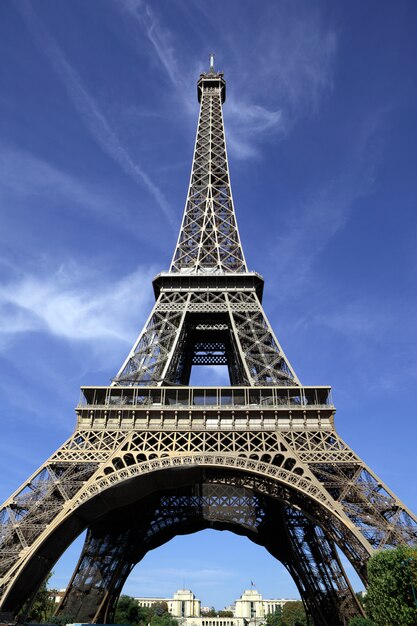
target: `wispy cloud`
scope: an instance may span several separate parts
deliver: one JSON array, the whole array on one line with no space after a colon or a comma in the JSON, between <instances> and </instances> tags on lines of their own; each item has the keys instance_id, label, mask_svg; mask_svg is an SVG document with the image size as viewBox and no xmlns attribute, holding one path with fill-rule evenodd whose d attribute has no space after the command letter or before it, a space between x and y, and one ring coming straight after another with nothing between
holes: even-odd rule
<instances>
[{"instance_id":1,"label":"wispy cloud","mask_svg":"<svg viewBox=\"0 0 417 626\"><path fill-rule=\"evenodd\" d=\"M21 2L18 6L33 37L47 58L59 78L65 87L70 98L86 127L103 151L120 165L122 169L138 183L145 186L155 200L173 228L175 223L171 208L163 193L141 166L134 163L126 149L121 143L94 99L84 86L77 72L67 59L57 42L49 33L42 22L33 9L31 4L27 2Z\"/></svg>"},{"instance_id":2,"label":"wispy cloud","mask_svg":"<svg viewBox=\"0 0 417 626\"><path fill-rule=\"evenodd\" d=\"M351 339L358 338L365 336L381 340L392 322L391 316L385 307L383 308L375 306L375 302L365 301L353 301L349 300L348 302L338 302L337 310L330 310L326 307L326 312L314 315L310 318L310 322L316 324L324 326L336 332L346 335Z\"/></svg>"},{"instance_id":3,"label":"wispy cloud","mask_svg":"<svg viewBox=\"0 0 417 626\"><path fill-rule=\"evenodd\" d=\"M60 266L54 273L47 268L37 274L20 275L14 280L0 287L0 343L7 344L16 335L29 332L45 332L72 341L94 341L101 339L131 343L134 336L138 321L149 307L151 294L148 285L155 272L148 268L140 268L134 273L118 281L106 280L98 271L79 267L73 263Z\"/></svg>"},{"instance_id":4,"label":"wispy cloud","mask_svg":"<svg viewBox=\"0 0 417 626\"><path fill-rule=\"evenodd\" d=\"M227 144L232 154L239 159L245 159L258 157L260 153L258 145L259 139L266 136L269 133L286 132L286 127L283 116L283 110L269 110L262 106L245 101L239 100L233 96L228 100L228 105L225 111L225 116L227 127Z\"/></svg>"},{"instance_id":5,"label":"wispy cloud","mask_svg":"<svg viewBox=\"0 0 417 626\"><path fill-rule=\"evenodd\" d=\"M234 91L239 94L237 99L229 92L225 114L227 121L228 145L235 158L245 159L259 156L258 141L288 133L299 118L316 110L324 91L331 88L337 40L336 33L325 26L318 11L306 11L302 18L290 7L271 5L263 13L263 18L252 24L251 36L254 42L253 47L262 51L261 56L243 55L234 52L241 49L236 40L241 36L239 27L228 28L228 20L238 21L239 17L232 12L224 16L224 31L228 33L228 41L222 43L231 50L227 63L236 81ZM163 70L174 87L186 113L196 112L190 97L190 86L195 80L197 74L196 67L191 67L189 61L183 59L180 66L178 60L180 45L159 14L144 0L123 0L122 5L133 19L140 32L139 42L145 33ZM221 35L214 20L208 13L204 19L205 29L216 31L211 35L216 42ZM275 102L275 106L266 106L265 102ZM263 91L268 84L268 92Z\"/></svg>"},{"instance_id":6,"label":"wispy cloud","mask_svg":"<svg viewBox=\"0 0 417 626\"><path fill-rule=\"evenodd\" d=\"M128 229L132 233L129 210L123 206L120 196L114 197L114 192L101 183L100 187L89 182L84 181L60 169L55 165L27 152L0 144L0 201L11 211L14 204L22 202L33 204L38 199L44 199L48 201L39 204L49 208L51 204L55 207L57 203L64 204L79 215L80 211L87 212L102 220L106 220L119 229ZM2 235L9 238L11 234L4 230ZM141 235L134 230L134 235ZM4 218L7 211L3 211Z\"/></svg>"},{"instance_id":7,"label":"wispy cloud","mask_svg":"<svg viewBox=\"0 0 417 626\"><path fill-rule=\"evenodd\" d=\"M172 36L170 32L167 28L163 28L148 4L142 0L122 0L122 3L131 16L135 19L138 24L145 32L155 51L160 62L167 74L173 85L176 86L178 82L182 80L182 73L178 71L177 61L174 47L172 43Z\"/></svg>"},{"instance_id":8,"label":"wispy cloud","mask_svg":"<svg viewBox=\"0 0 417 626\"><path fill-rule=\"evenodd\" d=\"M125 9L133 18L142 38L142 33L145 33L163 70L172 84L185 112L195 115L195 102L191 95L191 88L194 84L198 73L197 65L183 64L180 69L176 52L174 35L163 23L147 3L142 0L123 0L123 5ZM228 146L236 157L244 159L258 156L258 150L254 144L255 138L266 133L272 129L280 128L282 121L282 110L269 110L265 107L249 101L241 94L239 100L229 96L226 111L228 122Z\"/></svg>"},{"instance_id":9,"label":"wispy cloud","mask_svg":"<svg viewBox=\"0 0 417 626\"><path fill-rule=\"evenodd\" d=\"M178 568L174 567L165 567L160 569L156 568L151 570L147 570L147 574L141 574L133 575L132 578L136 578L142 582L147 581L155 583L155 580L159 580L161 576L178 581L182 581L184 579L198 581L217 581L221 578L229 578L235 575L235 572L231 570L215 567L207 567L199 569L195 569L191 570L187 567Z\"/></svg>"},{"instance_id":10,"label":"wispy cloud","mask_svg":"<svg viewBox=\"0 0 417 626\"><path fill-rule=\"evenodd\" d=\"M342 174L336 179L328 182L319 190L313 198L297 210L284 227L271 254L276 270L276 278L280 286L280 296L285 297L299 293L299 288L311 286L312 273L314 261L323 251L333 237L344 227L351 215L356 200L372 192L372 179L362 174Z\"/></svg>"},{"instance_id":11,"label":"wispy cloud","mask_svg":"<svg viewBox=\"0 0 417 626\"><path fill-rule=\"evenodd\" d=\"M194 101L190 96L192 92L197 72L192 71L189 64L180 68L178 63L174 35L162 22L148 4L143 0L122 0L116 3L122 6L132 21L138 46L142 48L143 33L145 34L155 54L158 61L174 88L176 95L181 102L183 109L190 114L195 114L195 106Z\"/></svg>"},{"instance_id":12,"label":"wispy cloud","mask_svg":"<svg viewBox=\"0 0 417 626\"><path fill-rule=\"evenodd\" d=\"M336 33L324 24L318 12L306 12L301 19L291 8L280 5L269 5L259 26L252 34L255 40L254 48L262 51L262 57L249 55L237 60L237 77L243 87L237 86L238 98L231 97L225 110L225 116L227 120L229 144L236 158L246 158L259 155L258 142L283 137L288 134L299 119L316 112L323 94L332 87L333 74L337 48L337 40Z\"/></svg>"},{"instance_id":13,"label":"wispy cloud","mask_svg":"<svg viewBox=\"0 0 417 626\"><path fill-rule=\"evenodd\" d=\"M332 87L334 66L337 49L337 34L331 27L325 25L319 11L312 9L301 17L296 11L290 13L288 4L286 9L280 16L274 8L275 17L279 30L278 34L272 27L267 30L267 39L263 45L264 56L261 71L267 79L269 75L273 80L271 87L276 95L280 94L280 99L290 108L293 115L304 114L317 107L324 91ZM262 34L258 32L259 42Z\"/></svg>"},{"instance_id":14,"label":"wispy cloud","mask_svg":"<svg viewBox=\"0 0 417 626\"><path fill-rule=\"evenodd\" d=\"M180 588L184 585L196 591L200 589L211 589L220 588L226 584L230 584L236 577L236 571L219 567L212 566L204 567L200 569L200 565L195 562L190 562L190 567L182 567L146 568L146 573L142 573L143 567L139 564L129 577L124 590L126 592L133 591L139 587L146 590L149 595L153 595L157 586L157 595L163 595L168 596L172 595L172 590Z\"/></svg>"},{"instance_id":15,"label":"wispy cloud","mask_svg":"<svg viewBox=\"0 0 417 626\"><path fill-rule=\"evenodd\" d=\"M310 198L292 208L288 219L283 219L283 226L271 254L276 271L275 276L280 285L279 296L286 297L300 294L300 289L314 287L314 263L326 248L329 243L345 226L354 213L356 204L361 199L374 194L378 169L383 158L382 139L383 131L387 116L392 109L385 105L379 109L373 110L371 115L362 120L360 128L353 131L350 143L346 148L346 159L340 166L340 174L328 179L312 193L307 189L304 196Z\"/></svg>"}]
</instances>

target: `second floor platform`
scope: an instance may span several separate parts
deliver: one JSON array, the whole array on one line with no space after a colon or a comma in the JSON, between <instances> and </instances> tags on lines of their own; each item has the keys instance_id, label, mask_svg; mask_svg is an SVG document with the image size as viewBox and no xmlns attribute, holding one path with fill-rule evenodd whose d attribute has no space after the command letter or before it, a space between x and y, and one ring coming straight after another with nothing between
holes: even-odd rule
<instances>
[{"instance_id":1,"label":"second floor platform","mask_svg":"<svg viewBox=\"0 0 417 626\"><path fill-rule=\"evenodd\" d=\"M170 429L232 428L242 430L256 428L278 429L293 427L305 428L332 427L335 410L330 387L326 386L283 387L229 387L196 387L188 386L164 387L102 386L100 387L82 387L80 400L76 409L79 427Z\"/></svg>"}]
</instances>

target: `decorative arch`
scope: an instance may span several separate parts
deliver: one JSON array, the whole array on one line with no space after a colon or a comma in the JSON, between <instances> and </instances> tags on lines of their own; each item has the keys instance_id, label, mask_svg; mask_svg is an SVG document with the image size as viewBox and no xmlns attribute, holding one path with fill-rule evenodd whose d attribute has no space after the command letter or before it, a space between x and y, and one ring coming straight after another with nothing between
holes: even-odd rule
<instances>
[{"instance_id":1,"label":"decorative arch","mask_svg":"<svg viewBox=\"0 0 417 626\"><path fill-rule=\"evenodd\" d=\"M364 565L369 554L364 540L360 541L352 528L347 524L343 513L313 476L306 473L296 462L288 464L291 455L283 454L277 465L237 455L213 454L188 454L152 459L132 464L128 454L117 455L94 476L63 508L51 526L39 537L6 596L5 606L14 606L27 596L27 584L36 587L35 580L40 582L73 539L86 527L90 529L84 550L70 586L88 572L82 562L97 538L102 521L106 520L105 526L116 527L115 534L109 544L120 547L120 529L114 521L123 509L140 506L151 499L159 498L166 493L217 485L227 489L245 490L264 501L270 517L268 532L264 526L260 536L254 529L232 520L208 520L202 516L198 522L187 520L184 527L172 527L171 532L158 534L159 545L176 535L211 527L220 529L225 527L248 537L266 548L287 567L296 582L311 614L315 616L316 623L327 624L325 620L317 621L318 614L339 611L341 599L356 609L350 587L337 555L335 544L341 546L361 577L365 576ZM89 611L88 619L103 622L111 617L118 595L132 567L147 553L140 550L142 540L139 534L136 551L138 556L135 562L120 553L109 586ZM323 599L318 601L321 581L309 580L309 573L301 570L296 557L297 545L302 543L307 535L311 536L312 546L321 545L324 551L323 560L337 570L328 579L338 581L338 589L323 589ZM274 522L287 534L285 555L274 539ZM323 607L333 595L332 607ZM128 527L123 532L131 535L135 529ZM85 621L87 617L78 615L76 621ZM65 613L66 600L61 608ZM197 495L188 491L188 497Z\"/></svg>"}]
</instances>

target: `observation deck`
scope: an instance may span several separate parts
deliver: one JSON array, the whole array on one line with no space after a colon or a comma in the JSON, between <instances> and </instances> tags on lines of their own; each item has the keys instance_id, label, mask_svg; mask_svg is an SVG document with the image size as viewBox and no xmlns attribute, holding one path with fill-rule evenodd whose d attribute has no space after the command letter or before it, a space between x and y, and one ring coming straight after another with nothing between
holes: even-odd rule
<instances>
[{"instance_id":1,"label":"observation deck","mask_svg":"<svg viewBox=\"0 0 417 626\"><path fill-rule=\"evenodd\" d=\"M202 95L204 91L213 92L220 92L221 102L224 103L226 96L226 83L224 79L224 74L221 72L216 72L214 68L214 55L210 53L210 63L209 72L201 74L197 84L197 92L198 102L201 102Z\"/></svg>"},{"instance_id":2,"label":"observation deck","mask_svg":"<svg viewBox=\"0 0 417 626\"><path fill-rule=\"evenodd\" d=\"M304 387L229 387L128 387L82 387L80 401L76 409L79 428L116 428L145 430L246 430L333 429L333 420L335 409L331 395L331 388L326 386L314 387L310 386Z\"/></svg>"},{"instance_id":3,"label":"observation deck","mask_svg":"<svg viewBox=\"0 0 417 626\"><path fill-rule=\"evenodd\" d=\"M264 280L262 276L256 272L192 272L183 271L185 272L161 272L153 279L153 286L155 297L157 299L161 291L181 291L185 292L194 291L255 291L261 303L264 286Z\"/></svg>"}]
</instances>

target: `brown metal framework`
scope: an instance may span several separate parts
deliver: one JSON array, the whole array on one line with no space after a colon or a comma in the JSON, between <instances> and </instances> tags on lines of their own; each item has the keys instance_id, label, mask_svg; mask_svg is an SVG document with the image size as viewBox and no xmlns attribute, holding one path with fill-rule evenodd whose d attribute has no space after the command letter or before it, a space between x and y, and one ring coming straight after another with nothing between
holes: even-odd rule
<instances>
[{"instance_id":1,"label":"brown metal framework","mask_svg":"<svg viewBox=\"0 0 417 626\"><path fill-rule=\"evenodd\" d=\"M110 622L121 589L132 568L149 551L176 536L211 527L243 534L265 548L286 566L297 584L311 622L318 626L346 624L350 616L361 613L336 549L344 553L366 585L366 562L375 550L404 544L417 545L417 519L336 433L330 388L302 386L275 336L262 307L263 278L248 271L239 239L230 186L222 113L225 91L225 78L212 67L198 80L198 96L201 104L191 178L180 235L169 272L158 275L153 282L156 300L149 319L110 387L83 387L74 434L0 508L0 610L16 615L72 540L87 528L87 537L77 566L59 610L78 622ZM189 387L191 369L200 365L227 365L230 377L230 387Z\"/></svg>"}]
</instances>

